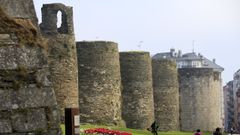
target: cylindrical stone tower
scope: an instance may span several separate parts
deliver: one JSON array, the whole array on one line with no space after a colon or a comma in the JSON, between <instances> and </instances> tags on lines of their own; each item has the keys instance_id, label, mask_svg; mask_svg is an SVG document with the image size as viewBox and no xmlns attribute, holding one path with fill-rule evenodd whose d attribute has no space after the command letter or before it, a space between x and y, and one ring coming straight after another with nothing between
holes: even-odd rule
<instances>
[{"instance_id":1,"label":"cylindrical stone tower","mask_svg":"<svg viewBox=\"0 0 240 135\"><path fill-rule=\"evenodd\" d=\"M120 87L121 82L120 71L119 56L117 44L118 43L102 41L87 42L83 41L84 42L77 42L78 64L79 95L80 113L80 119L82 123L88 123L110 125L121 125L122 120L121 115L121 92Z\"/></svg>"},{"instance_id":2,"label":"cylindrical stone tower","mask_svg":"<svg viewBox=\"0 0 240 135\"><path fill-rule=\"evenodd\" d=\"M153 96L151 64L151 60L150 56L148 52L121 52L120 55L120 61L121 73L122 83L123 91L122 89L123 105L122 114L123 118L125 121L128 128L145 129L149 127L154 120L154 109Z\"/></svg>"},{"instance_id":3,"label":"cylindrical stone tower","mask_svg":"<svg viewBox=\"0 0 240 135\"><path fill-rule=\"evenodd\" d=\"M62 4L44 4L42 8L42 22L40 26L43 36L48 39L48 57L51 76L50 76L53 83L54 89L57 97L57 101L62 111L62 119L64 115L64 108L79 108L78 101L78 97L77 64L77 60L75 40L73 28L73 18L72 13L73 15L72 7L69 7ZM62 13L62 22L61 26L57 29L57 15L58 11Z\"/></svg>"},{"instance_id":4,"label":"cylindrical stone tower","mask_svg":"<svg viewBox=\"0 0 240 135\"><path fill-rule=\"evenodd\" d=\"M180 93L180 120L181 130L186 131L192 131L198 129L205 131L214 131L216 127L222 127L221 112L221 88L219 87L221 84L220 73L215 72L210 68L183 68L179 70Z\"/></svg>"},{"instance_id":5,"label":"cylindrical stone tower","mask_svg":"<svg viewBox=\"0 0 240 135\"><path fill-rule=\"evenodd\" d=\"M175 60L167 59L153 59L152 62L152 69L153 81L154 101L155 119L159 126L159 130L162 131L175 131L179 130L179 91L178 78L178 74Z\"/></svg>"}]
</instances>

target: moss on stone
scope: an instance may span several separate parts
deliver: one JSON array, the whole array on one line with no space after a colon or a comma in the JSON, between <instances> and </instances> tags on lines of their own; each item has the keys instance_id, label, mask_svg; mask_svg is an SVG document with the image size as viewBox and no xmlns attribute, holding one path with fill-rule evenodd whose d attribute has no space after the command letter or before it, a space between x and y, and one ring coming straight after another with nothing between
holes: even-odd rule
<instances>
[{"instance_id":1,"label":"moss on stone","mask_svg":"<svg viewBox=\"0 0 240 135\"><path fill-rule=\"evenodd\" d=\"M16 19L12 18L5 14L1 7L0 8L0 33L12 33L16 34L17 38L18 41L20 46L24 45L28 45L32 46L37 45L40 47L45 48L46 46L46 40L45 40L39 36L37 28L32 24L32 23L30 19Z\"/></svg>"}]
</instances>

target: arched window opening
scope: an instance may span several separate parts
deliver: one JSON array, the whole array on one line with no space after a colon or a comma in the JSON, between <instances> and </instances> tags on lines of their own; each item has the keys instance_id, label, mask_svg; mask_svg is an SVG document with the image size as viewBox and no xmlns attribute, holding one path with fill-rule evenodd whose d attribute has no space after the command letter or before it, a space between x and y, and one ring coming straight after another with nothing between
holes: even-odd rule
<instances>
[{"instance_id":1,"label":"arched window opening","mask_svg":"<svg viewBox=\"0 0 240 135\"><path fill-rule=\"evenodd\" d=\"M63 12L59 11L57 13L57 28L60 28L62 25L62 13Z\"/></svg>"}]
</instances>

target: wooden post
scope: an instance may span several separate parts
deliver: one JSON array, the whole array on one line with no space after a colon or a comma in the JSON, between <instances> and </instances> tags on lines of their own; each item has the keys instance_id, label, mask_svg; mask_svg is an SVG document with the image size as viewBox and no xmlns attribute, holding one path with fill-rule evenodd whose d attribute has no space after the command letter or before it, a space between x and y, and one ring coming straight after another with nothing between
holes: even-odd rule
<instances>
[{"instance_id":1,"label":"wooden post","mask_svg":"<svg viewBox=\"0 0 240 135\"><path fill-rule=\"evenodd\" d=\"M80 122L79 113L79 108L65 108L65 134L68 135L79 135L80 133L80 124L79 120Z\"/></svg>"}]
</instances>

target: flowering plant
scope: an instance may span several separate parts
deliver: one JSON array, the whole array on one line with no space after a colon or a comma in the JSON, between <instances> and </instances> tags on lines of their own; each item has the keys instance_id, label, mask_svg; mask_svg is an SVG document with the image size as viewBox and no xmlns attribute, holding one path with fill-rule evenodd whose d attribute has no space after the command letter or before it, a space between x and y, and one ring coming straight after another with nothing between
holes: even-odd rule
<instances>
[{"instance_id":1,"label":"flowering plant","mask_svg":"<svg viewBox=\"0 0 240 135\"><path fill-rule=\"evenodd\" d=\"M84 133L89 134L95 134L96 132L96 134L111 135L133 135L131 133L123 132L121 132L117 130L111 130L104 128L97 128L93 129L90 129L84 130Z\"/></svg>"}]
</instances>

